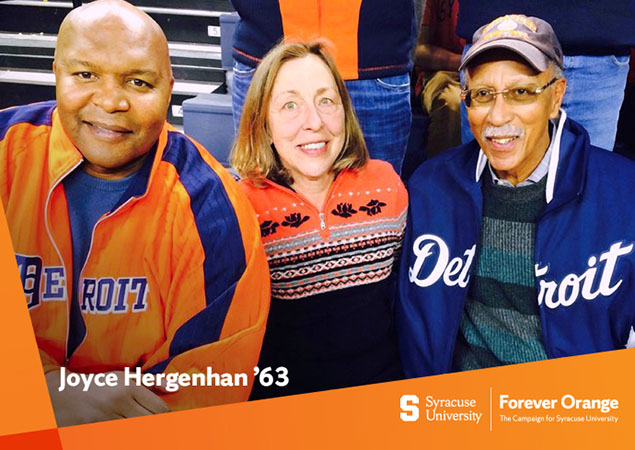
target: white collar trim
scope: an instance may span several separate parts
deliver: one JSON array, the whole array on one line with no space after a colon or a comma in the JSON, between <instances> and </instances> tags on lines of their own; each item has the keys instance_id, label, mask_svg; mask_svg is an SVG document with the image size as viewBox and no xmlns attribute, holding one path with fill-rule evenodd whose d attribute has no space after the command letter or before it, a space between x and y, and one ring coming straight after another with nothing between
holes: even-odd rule
<instances>
[{"instance_id":1,"label":"white collar trim","mask_svg":"<svg viewBox=\"0 0 635 450\"><path fill-rule=\"evenodd\" d=\"M548 173L547 174L546 197L546 203L550 203L552 201L554 192L556 175L559 158L560 142L563 129L567 116L565 110L561 108L560 111L560 118L554 136L554 140L550 157ZM475 178L476 182L479 182L483 172L488 163L487 158L482 149L480 149L475 173Z\"/></svg>"}]
</instances>

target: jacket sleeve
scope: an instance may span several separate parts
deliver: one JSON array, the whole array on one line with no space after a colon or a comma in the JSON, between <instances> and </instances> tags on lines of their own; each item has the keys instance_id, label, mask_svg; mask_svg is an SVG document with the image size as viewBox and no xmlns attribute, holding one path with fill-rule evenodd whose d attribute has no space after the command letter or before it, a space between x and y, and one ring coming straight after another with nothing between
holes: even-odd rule
<instances>
[{"instance_id":1,"label":"jacket sleeve","mask_svg":"<svg viewBox=\"0 0 635 450\"><path fill-rule=\"evenodd\" d=\"M10 137L8 136L8 130L5 130L0 140L0 197L2 201L2 206L5 212L7 207L10 193L11 163L9 151L10 149ZM0 119L3 119L2 114L0 114Z\"/></svg>"},{"instance_id":2,"label":"jacket sleeve","mask_svg":"<svg viewBox=\"0 0 635 450\"><path fill-rule=\"evenodd\" d=\"M4 213L6 214L12 192L12 182L15 170L14 163L15 158L22 152L26 151L30 148L39 145L44 134L35 127L42 121L39 116L46 117L50 108L40 103L40 107L19 107L10 108L0 111L0 196ZM43 368L45 373L59 369L60 363L51 355L40 347L39 352Z\"/></svg>"},{"instance_id":3,"label":"jacket sleeve","mask_svg":"<svg viewBox=\"0 0 635 450\"><path fill-rule=\"evenodd\" d=\"M166 339L142 367L143 371L154 373L200 373L207 375L209 370L225 379L225 385L213 387L180 387L178 391L165 394L163 398L173 410L184 409L229 403L247 400L253 383L254 369L258 362L270 301L270 276L255 214L247 199L230 176L219 168L215 184L181 181L187 194L189 207L180 209L176 215L172 233L172 255L171 280L168 287L164 309ZM234 377L243 373L245 378ZM238 380L240 385L231 387ZM247 379L247 385L241 385Z\"/></svg>"}]
</instances>

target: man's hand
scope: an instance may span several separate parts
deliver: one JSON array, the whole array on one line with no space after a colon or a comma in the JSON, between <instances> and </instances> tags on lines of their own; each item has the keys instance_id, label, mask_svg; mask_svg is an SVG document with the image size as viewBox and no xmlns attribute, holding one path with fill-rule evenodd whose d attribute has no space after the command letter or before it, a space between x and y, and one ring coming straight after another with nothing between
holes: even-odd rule
<instances>
[{"instance_id":1,"label":"man's hand","mask_svg":"<svg viewBox=\"0 0 635 450\"><path fill-rule=\"evenodd\" d=\"M59 392L60 382L60 371L56 370L46 374L46 380L58 427L109 420L141 416L168 412L169 408L163 400L147 388L139 386L123 386L123 371L112 372L118 375L119 384L115 387L102 387L91 385L87 391L83 391L83 384L73 387L67 385L63 391Z\"/></svg>"}]
</instances>

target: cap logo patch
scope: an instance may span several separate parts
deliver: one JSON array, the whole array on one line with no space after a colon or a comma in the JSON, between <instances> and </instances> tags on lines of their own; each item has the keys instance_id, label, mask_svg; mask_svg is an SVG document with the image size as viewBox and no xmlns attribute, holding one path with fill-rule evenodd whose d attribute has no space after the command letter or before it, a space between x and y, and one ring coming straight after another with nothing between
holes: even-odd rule
<instances>
[{"instance_id":1,"label":"cap logo patch","mask_svg":"<svg viewBox=\"0 0 635 450\"><path fill-rule=\"evenodd\" d=\"M516 22L512 20L507 20L498 24L497 29L501 31L510 31L515 30L518 26L517 22Z\"/></svg>"},{"instance_id":2,"label":"cap logo patch","mask_svg":"<svg viewBox=\"0 0 635 450\"><path fill-rule=\"evenodd\" d=\"M534 22L524 15L513 14L503 16L496 19L486 26L483 32L484 35L488 33L495 27L498 25L498 30L505 31L512 30L516 29L519 24L523 25L533 32L536 32L537 28L536 24ZM514 22L513 28L509 22ZM500 28L502 24L503 28Z\"/></svg>"},{"instance_id":3,"label":"cap logo patch","mask_svg":"<svg viewBox=\"0 0 635 450\"><path fill-rule=\"evenodd\" d=\"M528 40L529 38L528 34L524 32L520 31L513 30L509 31L501 31L497 30L487 34L482 37L483 42L499 38L514 38Z\"/></svg>"}]
</instances>

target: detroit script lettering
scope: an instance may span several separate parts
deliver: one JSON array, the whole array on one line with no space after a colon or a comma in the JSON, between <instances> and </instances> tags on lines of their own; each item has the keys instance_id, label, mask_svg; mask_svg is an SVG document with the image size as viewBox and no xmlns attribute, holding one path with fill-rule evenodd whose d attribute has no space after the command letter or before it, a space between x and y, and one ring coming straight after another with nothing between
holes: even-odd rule
<instances>
[{"instance_id":1,"label":"detroit script lettering","mask_svg":"<svg viewBox=\"0 0 635 450\"><path fill-rule=\"evenodd\" d=\"M538 304L554 309L560 306L567 307L576 302L580 296L586 300L594 300L599 296L608 297L614 294L624 281L613 276L618 263L619 258L632 252L635 244L621 241L611 245L609 249L596 256L590 256L587 261L587 269L580 275L573 273L566 274L559 280L549 279L549 265L535 264L535 273L539 286ZM474 259L476 245L464 250L461 256L451 257L450 249L443 239L433 234L426 234L418 237L413 244L412 250L417 259L409 269L409 281L423 288L432 286L438 282L443 282L447 287L458 286L466 289L470 276L470 269Z\"/></svg>"}]
</instances>

